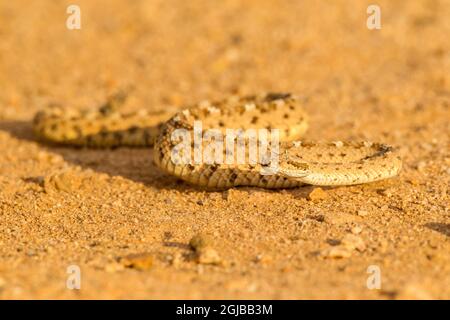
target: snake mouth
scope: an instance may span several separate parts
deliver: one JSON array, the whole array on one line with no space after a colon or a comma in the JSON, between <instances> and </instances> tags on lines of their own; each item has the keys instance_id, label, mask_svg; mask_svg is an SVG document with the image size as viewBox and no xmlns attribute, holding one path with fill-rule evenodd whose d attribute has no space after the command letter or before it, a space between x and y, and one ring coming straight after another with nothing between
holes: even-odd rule
<instances>
[{"instance_id":1,"label":"snake mouth","mask_svg":"<svg viewBox=\"0 0 450 320\"><path fill-rule=\"evenodd\" d=\"M296 180L304 178L310 174L309 170L305 169L299 169L301 168L293 169L288 169L279 167L277 173L278 175L289 179L292 180Z\"/></svg>"},{"instance_id":2,"label":"snake mouth","mask_svg":"<svg viewBox=\"0 0 450 320\"><path fill-rule=\"evenodd\" d=\"M310 174L310 166L306 162L302 161L298 161L294 159L286 159L280 162L277 167L277 175L287 178L290 180L297 180L305 177Z\"/></svg>"}]
</instances>

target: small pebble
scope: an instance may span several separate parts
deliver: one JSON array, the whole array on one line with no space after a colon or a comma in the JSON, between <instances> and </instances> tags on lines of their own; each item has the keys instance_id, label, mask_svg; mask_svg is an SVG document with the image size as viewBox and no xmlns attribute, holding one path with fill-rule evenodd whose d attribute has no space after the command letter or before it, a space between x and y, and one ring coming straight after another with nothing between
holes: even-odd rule
<instances>
[{"instance_id":1,"label":"small pebble","mask_svg":"<svg viewBox=\"0 0 450 320\"><path fill-rule=\"evenodd\" d=\"M351 228L351 233L356 234L360 234L362 231L363 230L362 227L358 226L355 226Z\"/></svg>"},{"instance_id":2,"label":"small pebble","mask_svg":"<svg viewBox=\"0 0 450 320\"><path fill-rule=\"evenodd\" d=\"M206 234L196 234L194 237L193 236L189 242L189 245L196 251L200 250L200 249L208 247L213 246L214 242L214 239L210 236Z\"/></svg>"},{"instance_id":3,"label":"small pebble","mask_svg":"<svg viewBox=\"0 0 450 320\"><path fill-rule=\"evenodd\" d=\"M343 246L351 250L355 250L355 249L361 252L363 252L366 248L366 246L362 238L358 236L352 234L348 234L342 239L341 243Z\"/></svg>"},{"instance_id":4,"label":"small pebble","mask_svg":"<svg viewBox=\"0 0 450 320\"><path fill-rule=\"evenodd\" d=\"M271 257L267 255L259 254L255 257L255 262L260 264L264 264L266 265L271 263L272 261Z\"/></svg>"},{"instance_id":5,"label":"small pebble","mask_svg":"<svg viewBox=\"0 0 450 320\"><path fill-rule=\"evenodd\" d=\"M221 264L222 260L216 250L210 247L204 247L206 248L202 248L197 251L197 259L198 263L203 264L211 264L216 265Z\"/></svg>"},{"instance_id":6,"label":"small pebble","mask_svg":"<svg viewBox=\"0 0 450 320\"><path fill-rule=\"evenodd\" d=\"M116 272L121 271L126 267L122 264L118 263L114 262L116 263L111 263L107 264L104 268L105 271L109 273L113 273Z\"/></svg>"},{"instance_id":7,"label":"small pebble","mask_svg":"<svg viewBox=\"0 0 450 320\"><path fill-rule=\"evenodd\" d=\"M182 254L178 252L174 254L171 258L171 262L172 266L174 266L176 268L180 266L182 262Z\"/></svg>"},{"instance_id":8,"label":"small pebble","mask_svg":"<svg viewBox=\"0 0 450 320\"><path fill-rule=\"evenodd\" d=\"M37 255L37 253L33 250L29 250L26 252L27 256L32 257Z\"/></svg>"},{"instance_id":9,"label":"small pebble","mask_svg":"<svg viewBox=\"0 0 450 320\"><path fill-rule=\"evenodd\" d=\"M171 198L167 198L163 200L165 204L173 204L173 200Z\"/></svg>"},{"instance_id":10,"label":"small pebble","mask_svg":"<svg viewBox=\"0 0 450 320\"><path fill-rule=\"evenodd\" d=\"M124 257L120 259L120 261L125 267L143 271L148 270L153 266L153 257L151 254L147 253L141 253L137 254L132 254Z\"/></svg>"},{"instance_id":11,"label":"small pebble","mask_svg":"<svg viewBox=\"0 0 450 320\"><path fill-rule=\"evenodd\" d=\"M416 179L412 178L412 179L407 180L410 184L416 186L420 185L420 181Z\"/></svg>"},{"instance_id":12,"label":"small pebble","mask_svg":"<svg viewBox=\"0 0 450 320\"><path fill-rule=\"evenodd\" d=\"M315 201L326 199L328 196L327 192L326 192L321 188L315 188L309 193L308 198L308 200Z\"/></svg>"},{"instance_id":13,"label":"small pebble","mask_svg":"<svg viewBox=\"0 0 450 320\"><path fill-rule=\"evenodd\" d=\"M351 250L343 246L334 246L332 247L327 249L322 252L322 255L326 258L339 259L343 258L347 258L351 256Z\"/></svg>"},{"instance_id":14,"label":"small pebble","mask_svg":"<svg viewBox=\"0 0 450 320\"><path fill-rule=\"evenodd\" d=\"M63 172L65 173L56 174L48 176L44 178L44 189L46 193L50 193L53 191L61 191L65 192L70 193L78 189L81 185L82 181L81 177L75 174L68 172Z\"/></svg>"},{"instance_id":15,"label":"small pebble","mask_svg":"<svg viewBox=\"0 0 450 320\"><path fill-rule=\"evenodd\" d=\"M391 197L392 195L392 191L389 189L381 189L377 190L377 193L384 196Z\"/></svg>"},{"instance_id":16,"label":"small pebble","mask_svg":"<svg viewBox=\"0 0 450 320\"><path fill-rule=\"evenodd\" d=\"M426 169L427 163L425 161L421 161L416 164L416 169L421 172L424 171L425 167Z\"/></svg>"},{"instance_id":17,"label":"small pebble","mask_svg":"<svg viewBox=\"0 0 450 320\"><path fill-rule=\"evenodd\" d=\"M189 240L189 245L192 247L196 254L197 262L201 264L210 264L217 265L222 263L220 256L216 250L212 247L214 243L214 239L210 236L205 234L197 234Z\"/></svg>"}]
</instances>

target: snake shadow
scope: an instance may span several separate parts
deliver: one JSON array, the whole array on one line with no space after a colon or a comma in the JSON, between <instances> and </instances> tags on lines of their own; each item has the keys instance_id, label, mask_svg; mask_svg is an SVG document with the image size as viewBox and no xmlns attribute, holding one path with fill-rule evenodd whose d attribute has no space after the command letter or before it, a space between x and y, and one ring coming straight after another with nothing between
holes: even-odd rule
<instances>
[{"instance_id":1,"label":"snake shadow","mask_svg":"<svg viewBox=\"0 0 450 320\"><path fill-rule=\"evenodd\" d=\"M450 224L442 223L433 222L429 223L425 223L427 224L423 225L429 229L436 231L448 237L450 237Z\"/></svg>"},{"instance_id":2,"label":"snake shadow","mask_svg":"<svg viewBox=\"0 0 450 320\"><path fill-rule=\"evenodd\" d=\"M63 146L45 143L38 140L33 133L31 122L25 121L10 120L8 121L0 121L0 130L19 140L26 141L38 144L42 149L49 153L61 156L67 162L73 165L79 166L84 169L90 169L94 171L104 173L110 176L118 176L159 189L177 189L181 191L195 190L195 187L191 186L176 178L166 174L158 169L153 163L153 148L133 148L123 147L112 149L78 148L80 147Z\"/></svg>"}]
</instances>

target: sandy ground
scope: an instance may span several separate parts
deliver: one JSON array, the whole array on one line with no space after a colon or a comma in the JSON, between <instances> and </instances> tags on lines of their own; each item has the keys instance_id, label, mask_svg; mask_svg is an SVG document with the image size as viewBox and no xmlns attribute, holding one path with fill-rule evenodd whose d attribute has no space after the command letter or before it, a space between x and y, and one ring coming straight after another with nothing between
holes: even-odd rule
<instances>
[{"instance_id":1,"label":"sandy ground","mask_svg":"<svg viewBox=\"0 0 450 320\"><path fill-rule=\"evenodd\" d=\"M272 299L337 298L399 299L406 298L450 298L450 211L449 206L450 144L450 1L380 1L382 30L368 30L366 25L368 1L146 1L142 0L50 1L0 1L0 298L268 298ZM47 146L35 140L29 123L35 112L56 104L76 108L96 107L117 89L131 84L136 88L125 109L174 110L200 100L222 98L234 93L245 94L269 91L292 91L301 96L312 121L308 139L383 141L400 147L405 166L399 178L365 185L324 189L325 196L310 200L311 187L274 191L252 188L235 188L225 192L207 192L185 184L159 171L152 163L152 150L144 149L89 150ZM200 263L188 243L197 233L208 234L213 252ZM66 6L75 2L81 7L82 30L66 29ZM68 266L80 266L81 290L67 289ZM381 288L370 290L366 282L376 276L381 276Z\"/></svg>"}]
</instances>

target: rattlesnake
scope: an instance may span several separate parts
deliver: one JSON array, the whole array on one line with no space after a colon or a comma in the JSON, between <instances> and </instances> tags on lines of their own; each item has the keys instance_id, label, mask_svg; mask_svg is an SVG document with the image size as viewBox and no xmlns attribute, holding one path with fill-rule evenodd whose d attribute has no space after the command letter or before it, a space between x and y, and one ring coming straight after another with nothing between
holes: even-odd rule
<instances>
[{"instance_id":1,"label":"rattlesnake","mask_svg":"<svg viewBox=\"0 0 450 320\"><path fill-rule=\"evenodd\" d=\"M100 109L92 111L79 111L56 108L36 113L33 123L34 132L42 140L66 145L96 147L141 146L154 146L154 163L163 170L193 184L210 188L227 188L240 185L256 186L267 188L286 188L306 184L327 186L360 184L393 177L399 173L402 165L401 158L393 147L384 144L365 142L316 142L298 141L308 128L308 117L302 109L298 98L291 94L277 94L273 93L242 97L233 96L225 100L216 102L203 102L187 108L171 117L166 113L152 114L142 111L127 114L119 111L119 107L123 102L126 95L120 93L111 99ZM177 129L185 129L193 137L192 129L195 121L201 121L203 131L213 128L225 136L227 128L244 129L278 129L280 141L277 151L278 167L271 174L261 171L268 168L268 164L259 161L255 164L249 162L249 148L245 149L245 163L217 163L193 162L177 163L172 156L176 142L173 138ZM205 149L211 141L203 141L198 144L191 142L190 146L192 153L188 158L192 160L197 147ZM248 143L250 138L244 134L244 143Z\"/></svg>"}]
</instances>

